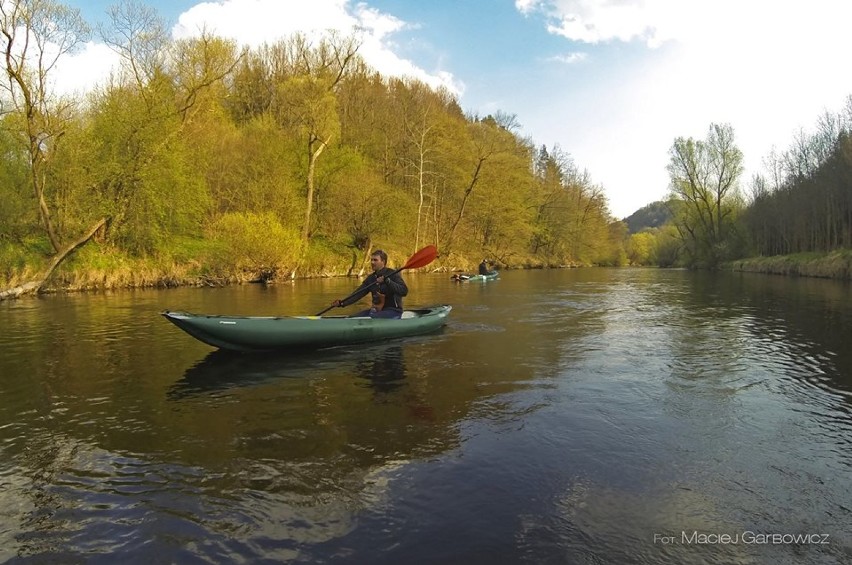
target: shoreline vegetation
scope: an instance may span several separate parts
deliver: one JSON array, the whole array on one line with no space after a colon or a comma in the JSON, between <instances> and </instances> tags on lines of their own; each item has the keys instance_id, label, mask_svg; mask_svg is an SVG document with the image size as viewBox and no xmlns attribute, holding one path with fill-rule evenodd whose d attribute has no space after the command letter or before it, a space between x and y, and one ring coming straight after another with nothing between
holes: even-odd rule
<instances>
[{"instance_id":1,"label":"shoreline vegetation","mask_svg":"<svg viewBox=\"0 0 852 565\"><path fill-rule=\"evenodd\" d=\"M244 284L284 284L307 279L341 277L360 277L366 273L353 265L345 266L342 260L335 263L321 263L314 266L304 266L297 277L278 271L271 272L255 269L247 270L234 266L213 268L196 259L181 261L170 260L166 261L149 258L132 259L114 256L99 266L93 265L90 252L81 265L74 261L52 276L32 295L113 290L125 290L145 288L216 287ZM828 253L807 253L769 257L753 257L724 263L719 270L777 275L852 280L852 250L840 250ZM22 285L35 276L36 270L28 266L13 272L9 270L1 274L0 301L18 296L5 294L11 288ZM459 258L450 264L437 262L424 271L431 273L474 272L476 261ZM515 263L499 263L500 270L531 269L574 268L592 265L555 265L528 260Z\"/></svg>"},{"instance_id":2,"label":"shoreline vegetation","mask_svg":"<svg viewBox=\"0 0 852 565\"><path fill-rule=\"evenodd\" d=\"M767 274L824 278L843 280L852 280L852 249L845 249L824 253L815 252L765 257L754 257L727 262L722 265L722 270L726 270Z\"/></svg>"},{"instance_id":3,"label":"shoreline vegetation","mask_svg":"<svg viewBox=\"0 0 852 565\"><path fill-rule=\"evenodd\" d=\"M266 284L281 284L310 279L341 277L363 277L369 272L369 264L364 260L361 252L348 256L329 252L316 254L311 261L304 261L297 269L279 264L249 266L242 262L224 261L214 253L201 252L166 256L129 257L121 252L90 244L73 255L58 270L45 277L45 268L38 266L45 261L31 249L26 255L4 256L0 247L0 264L6 264L0 272L0 301L30 295L146 288L213 287L255 283ZM455 254L451 260L440 259L420 271L432 273L475 272L480 259ZM580 264L554 264L534 258L524 258L512 262L494 261L500 269L539 269L580 267ZM392 264L403 264L408 253L387 247Z\"/></svg>"}]
</instances>

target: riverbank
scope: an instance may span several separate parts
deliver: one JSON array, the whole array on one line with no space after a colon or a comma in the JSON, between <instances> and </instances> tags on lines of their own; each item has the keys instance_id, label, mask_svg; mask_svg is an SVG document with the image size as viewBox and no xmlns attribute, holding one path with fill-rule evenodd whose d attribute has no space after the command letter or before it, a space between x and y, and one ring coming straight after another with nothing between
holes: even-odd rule
<instances>
[{"instance_id":1,"label":"riverbank","mask_svg":"<svg viewBox=\"0 0 852 565\"><path fill-rule=\"evenodd\" d=\"M344 265L343 257L327 257L313 265L304 265L294 278L289 272L242 268L237 265L181 257L155 258L133 258L113 252L108 252L94 247L82 250L53 275L37 292L44 293L73 292L141 288L161 288L215 286L224 286L259 282L269 284L291 282L296 279L357 276L351 265ZM800 276L852 280L852 248L826 253L806 253L768 257L755 257L735 260L722 264L721 270L793 276ZM0 290L25 284L37 276L37 270L20 259L15 262L10 261L0 275ZM459 256L451 263L439 260L429 267L431 272L465 272L475 268L475 261ZM526 259L514 264L499 264L500 270L564 268L577 267L581 265L551 265ZM35 255L26 258L34 262Z\"/></svg>"},{"instance_id":2,"label":"riverbank","mask_svg":"<svg viewBox=\"0 0 852 565\"><path fill-rule=\"evenodd\" d=\"M722 265L722 270L793 276L800 276L826 278L845 280L852 280L852 250L844 249L827 253L805 253L767 257L755 257L735 260Z\"/></svg>"},{"instance_id":3,"label":"riverbank","mask_svg":"<svg viewBox=\"0 0 852 565\"><path fill-rule=\"evenodd\" d=\"M35 239L18 245L0 244L0 300L31 293L52 293L111 290L139 288L215 287L253 283L273 284L288 283L302 279L361 276L370 269L362 251L345 253L329 248L314 249L294 265L287 265L273 259L237 256L208 241L187 239L174 242L168 252L145 256L132 256L112 247L91 243L75 253L48 277L44 275L49 250L47 241ZM428 267L429 272L473 272L481 259L481 251L455 253L451 257L440 257ZM574 267L579 265L556 265L535 257L516 257L511 265L495 258L492 263L500 269L540 269ZM403 263L409 250L385 248L393 262Z\"/></svg>"}]
</instances>

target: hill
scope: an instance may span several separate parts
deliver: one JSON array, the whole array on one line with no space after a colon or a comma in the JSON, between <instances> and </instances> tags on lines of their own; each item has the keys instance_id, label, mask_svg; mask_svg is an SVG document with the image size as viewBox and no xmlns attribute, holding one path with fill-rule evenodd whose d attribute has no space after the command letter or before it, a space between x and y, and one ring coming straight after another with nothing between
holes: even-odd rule
<instances>
[{"instance_id":1,"label":"hill","mask_svg":"<svg viewBox=\"0 0 852 565\"><path fill-rule=\"evenodd\" d=\"M647 228L653 228L660 227L671 219L671 214L665 202L661 201L657 201L647 205L632 214L623 220L627 224L629 234L637 233Z\"/></svg>"}]
</instances>

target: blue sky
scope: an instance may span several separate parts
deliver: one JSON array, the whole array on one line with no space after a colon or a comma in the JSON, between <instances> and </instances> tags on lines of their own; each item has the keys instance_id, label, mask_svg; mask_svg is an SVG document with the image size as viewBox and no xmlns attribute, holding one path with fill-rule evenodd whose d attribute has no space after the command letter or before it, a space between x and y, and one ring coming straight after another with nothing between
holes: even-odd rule
<instances>
[{"instance_id":1,"label":"blue sky","mask_svg":"<svg viewBox=\"0 0 852 565\"><path fill-rule=\"evenodd\" d=\"M167 20L175 37L193 36L202 26L251 46L299 31L310 34L331 28L348 33L357 25L363 30L361 53L373 67L388 75L408 75L455 91L465 112L483 115L499 110L517 116L523 134L539 145L558 146L606 193L612 214L619 219L666 195L668 151L677 136L704 138L711 123L730 123L745 157L746 172L741 181L745 190L752 174L763 171L763 161L772 149L787 150L799 130L812 131L822 112L841 113L852 93L852 74L848 70L848 54L852 52L852 3L841 0L370 0L223 0L207 3L190 0L143 0ZM111 56L96 40L65 69L72 88L81 88L106 73ZM102 19L110 1L76 0L67 3L78 8L92 25Z\"/></svg>"}]
</instances>

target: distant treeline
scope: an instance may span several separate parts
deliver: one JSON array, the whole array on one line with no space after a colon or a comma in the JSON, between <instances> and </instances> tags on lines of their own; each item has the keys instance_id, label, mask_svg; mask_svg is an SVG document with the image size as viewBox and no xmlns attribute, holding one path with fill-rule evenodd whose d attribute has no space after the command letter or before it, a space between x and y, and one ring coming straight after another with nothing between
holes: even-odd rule
<instances>
[{"instance_id":1,"label":"distant treeline","mask_svg":"<svg viewBox=\"0 0 852 565\"><path fill-rule=\"evenodd\" d=\"M819 117L814 133L799 132L788 151L771 153L764 161L769 175L754 175L747 189L742 190L743 155L736 145L731 125L712 124L704 140L677 138L669 152L670 195L666 202L653 203L625 219L632 233L627 248L630 261L639 264L680 265L705 268L717 268L724 263L750 257L808 254L799 260L748 263L771 272L816 272L823 276L850 277L845 261L836 259L847 255L836 251L852 248L852 99L850 95L844 109L836 115L828 112ZM814 262L813 253L828 257L817 269L806 267ZM827 270L825 262L833 264Z\"/></svg>"}]
</instances>

